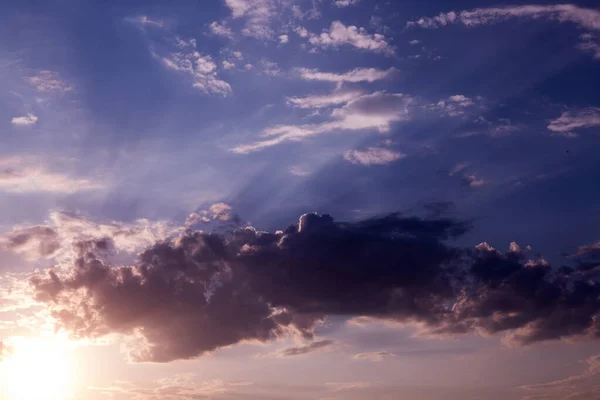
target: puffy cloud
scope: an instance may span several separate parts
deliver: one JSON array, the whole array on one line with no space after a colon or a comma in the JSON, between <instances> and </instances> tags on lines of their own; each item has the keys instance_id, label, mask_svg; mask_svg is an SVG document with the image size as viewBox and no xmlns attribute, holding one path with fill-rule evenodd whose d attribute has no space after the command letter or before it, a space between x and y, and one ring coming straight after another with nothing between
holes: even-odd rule
<instances>
[{"instance_id":1,"label":"puffy cloud","mask_svg":"<svg viewBox=\"0 0 600 400\"><path fill-rule=\"evenodd\" d=\"M561 134L566 134L574 130L579 129L588 128L596 126L600 126L600 108L596 107L590 107L575 111L569 111L565 112L558 118L551 121L547 128L553 132Z\"/></svg>"},{"instance_id":2,"label":"puffy cloud","mask_svg":"<svg viewBox=\"0 0 600 400\"><path fill-rule=\"evenodd\" d=\"M368 82L370 83L391 77L398 72L395 68L390 68L386 70L380 70L373 68L359 68L343 73L320 72L320 70L301 68L296 70L302 79L309 80L326 81L338 83L338 84L346 82L356 83L359 82Z\"/></svg>"},{"instance_id":3,"label":"puffy cloud","mask_svg":"<svg viewBox=\"0 0 600 400\"><path fill-rule=\"evenodd\" d=\"M315 327L327 316L366 317L405 323L417 323L426 334L508 333L504 342L513 345L524 345L547 340L600 337L600 290L595 282L598 271L577 266L554 269L543 259L529 257L514 244L505 255L484 243L472 249L452 247L445 240L462 235L469 228L465 223L447 218L418 218L395 214L354 222L336 222L328 215L306 214L296 224L276 233L260 232L250 227L242 227L226 234L207 233L189 230L177 237L157 241L140 254L135 262L123 265L109 263L105 253L113 248L111 236L75 241L70 267L33 276L31 281L38 300L47 303L60 327L79 337L95 337L113 333L131 335L138 339L130 354L135 360L161 362L191 358L222 347L249 341L267 341L288 335L298 335L310 340ZM326 342L317 342L287 351L291 355L329 346Z\"/></svg>"},{"instance_id":4,"label":"puffy cloud","mask_svg":"<svg viewBox=\"0 0 600 400\"><path fill-rule=\"evenodd\" d=\"M289 36L287 34L283 34L278 37L280 44L285 44L289 42Z\"/></svg>"},{"instance_id":5,"label":"puffy cloud","mask_svg":"<svg viewBox=\"0 0 600 400\"><path fill-rule=\"evenodd\" d=\"M25 116L17 117L12 118L11 123L16 126L29 126L34 125L37 123L38 117L31 113L29 113Z\"/></svg>"},{"instance_id":6,"label":"puffy cloud","mask_svg":"<svg viewBox=\"0 0 600 400\"><path fill-rule=\"evenodd\" d=\"M387 41L385 36L377 33L371 34L364 28L359 28L355 26L347 26L339 21L333 21L329 30L323 32L319 35L310 35L309 42L315 46L323 48L330 47L338 47L344 45L349 45L362 50L384 53L389 55L394 54L394 49Z\"/></svg>"},{"instance_id":7,"label":"puffy cloud","mask_svg":"<svg viewBox=\"0 0 600 400\"><path fill-rule=\"evenodd\" d=\"M363 151L355 150L347 151L344 155L344 159L354 164L359 164L368 166L389 164L406 156L403 153L397 152L390 149L378 147L371 147Z\"/></svg>"},{"instance_id":8,"label":"puffy cloud","mask_svg":"<svg viewBox=\"0 0 600 400\"><path fill-rule=\"evenodd\" d=\"M212 34L225 37L232 38L233 38L233 33L231 29L225 25L217 21L213 21L209 26L209 28Z\"/></svg>"},{"instance_id":9,"label":"puffy cloud","mask_svg":"<svg viewBox=\"0 0 600 400\"><path fill-rule=\"evenodd\" d=\"M154 52L154 55L160 59L165 67L172 70L187 74L192 77L193 81L192 86L208 94L217 94L225 96L232 92L231 86L226 82L218 78L216 65L212 58L208 55L202 55L196 49L196 43L195 39L187 40L178 39L177 44L179 51L174 52L163 55Z\"/></svg>"},{"instance_id":10,"label":"puffy cloud","mask_svg":"<svg viewBox=\"0 0 600 400\"><path fill-rule=\"evenodd\" d=\"M270 60L262 59L260 63L263 73L269 76L277 76L281 74L281 70L276 62L268 61Z\"/></svg>"},{"instance_id":11,"label":"puffy cloud","mask_svg":"<svg viewBox=\"0 0 600 400\"><path fill-rule=\"evenodd\" d=\"M59 74L57 72L46 70L41 70L38 75L25 78L25 81L36 88L37 91L42 92L55 92L64 93L69 92L74 90L74 87L70 84L61 79Z\"/></svg>"},{"instance_id":12,"label":"puffy cloud","mask_svg":"<svg viewBox=\"0 0 600 400\"><path fill-rule=\"evenodd\" d=\"M226 69L230 69L235 68L235 63L227 60L224 60L222 63L223 68Z\"/></svg>"},{"instance_id":13,"label":"puffy cloud","mask_svg":"<svg viewBox=\"0 0 600 400\"><path fill-rule=\"evenodd\" d=\"M301 26L299 26L294 29L294 30L300 37L304 38L308 37L309 33L307 29Z\"/></svg>"},{"instance_id":14,"label":"puffy cloud","mask_svg":"<svg viewBox=\"0 0 600 400\"><path fill-rule=\"evenodd\" d=\"M442 13L434 17L423 17L416 21L409 21L406 26L419 26L423 28L437 28L456 23L471 27L501 22L514 18L545 19L557 21L563 23L567 22L575 24L580 28L595 31L600 31L600 11L596 9L585 8L570 4L560 4L558 5L528 5L491 8L480 8L469 11L452 12ZM583 41L579 46L582 50L594 52L594 58L600 58L600 46L595 42L582 37Z\"/></svg>"},{"instance_id":15,"label":"puffy cloud","mask_svg":"<svg viewBox=\"0 0 600 400\"><path fill-rule=\"evenodd\" d=\"M285 357L305 355L311 353L317 352L326 349L330 348L334 345L334 341L330 340L322 340L318 341L315 341L307 345L300 346L296 347L292 347L281 349L269 354L260 357L268 356L266 357Z\"/></svg>"},{"instance_id":16,"label":"puffy cloud","mask_svg":"<svg viewBox=\"0 0 600 400\"><path fill-rule=\"evenodd\" d=\"M266 129L263 133L264 140L246 145L240 145L232 149L233 152L244 153L255 151L282 143L286 141L299 141L312 136L336 131L351 130L376 130L380 132L387 132L393 122L409 120L409 106L413 99L409 96L395 93L376 92L352 99L342 106L331 110L331 121L319 124L297 125L281 125Z\"/></svg>"},{"instance_id":17,"label":"puffy cloud","mask_svg":"<svg viewBox=\"0 0 600 400\"><path fill-rule=\"evenodd\" d=\"M277 4L275 0L225 0L225 5L231 9L233 19L245 18L245 25L242 30L242 34L248 36L263 39L267 39L272 37L273 33L270 27L270 23L277 13Z\"/></svg>"},{"instance_id":18,"label":"puffy cloud","mask_svg":"<svg viewBox=\"0 0 600 400\"><path fill-rule=\"evenodd\" d=\"M361 1L359 0L334 0L333 3L336 7L343 8L358 4Z\"/></svg>"}]
</instances>

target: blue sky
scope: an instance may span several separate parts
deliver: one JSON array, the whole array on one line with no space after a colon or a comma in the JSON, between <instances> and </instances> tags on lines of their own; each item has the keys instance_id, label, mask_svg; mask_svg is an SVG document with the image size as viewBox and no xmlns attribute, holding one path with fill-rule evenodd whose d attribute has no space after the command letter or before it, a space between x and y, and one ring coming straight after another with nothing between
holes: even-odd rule
<instances>
[{"instance_id":1,"label":"blue sky","mask_svg":"<svg viewBox=\"0 0 600 400\"><path fill-rule=\"evenodd\" d=\"M0 300L24 285L34 269L55 266L67 274L75 257L71 243L107 236L115 243L114 265L128 263L154 242L186 235L185 228L228 233L232 225L273 232L295 224L303 213L318 212L352 223L395 212L426 219L444 216L471 224L469 230L451 240L452 246L471 249L483 241L504 252L512 241L531 248L530 257L558 266L577 263L577 257L600 247L599 171L597 160L600 136L600 11L596 1L548 2L305 0L107 1L9 1L0 6L0 186L0 225L4 233L0 265ZM246 343L223 346L207 359L195 353L183 368L176 357L167 366L130 366L118 350L131 332L115 332L105 363L120 366L80 386L102 399L110 393L147 400L157 398L128 386L112 392L116 381L143 381L146 368L153 380L139 385L185 387L173 400L215 393L224 398L256 398L260 393L234 396L246 381L259 381L262 374L291 385L306 385L306 396L272 398L384 398L398 392L395 371L410 375L408 364L392 366L405 354L415 368L414 387L401 380L406 398L437 398L441 396L425 376L428 367L450 376L449 381L485 391L495 387L490 377L498 373L503 398L527 399L528 392L562 398L560 385L522 389L527 385L573 377L582 381L582 399L592 398L600 386L586 387L598 372L595 341L570 346L560 341L505 355L501 335L463 337L426 344L410 335L419 328L409 324L395 327L378 322L348 324L362 315L336 315L317 327L315 346L279 371L281 342L268 342L266 352ZM539 367L546 351L556 351L557 368L527 375L527 383L509 371L517 362ZM465 364L470 372L496 355L501 360L477 381L448 371L448 360ZM323 383L318 378L352 350L359 361ZM213 366L219 372L197 382L187 375ZM253 372L235 372L231 364L248 358ZM81 345L77 358L93 357L100 347ZM18 246L12 241L19 232L38 237ZM41 307L21 298L25 315ZM14 306L5 308L5 321L17 321ZM365 359L380 368L381 383L365 364ZM0 338L18 336L0 325ZM121 229L137 232L124 238ZM317 363L315 377L307 370Z\"/></svg>"}]
</instances>

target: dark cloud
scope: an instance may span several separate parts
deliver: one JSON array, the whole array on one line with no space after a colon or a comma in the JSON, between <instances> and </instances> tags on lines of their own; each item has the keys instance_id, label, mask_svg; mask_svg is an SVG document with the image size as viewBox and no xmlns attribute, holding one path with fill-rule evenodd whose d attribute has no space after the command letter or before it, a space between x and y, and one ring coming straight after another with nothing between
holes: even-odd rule
<instances>
[{"instance_id":1,"label":"dark cloud","mask_svg":"<svg viewBox=\"0 0 600 400\"><path fill-rule=\"evenodd\" d=\"M446 241L466 233L468 225L450 218L418 218L395 214L352 223L336 222L328 215L305 214L296 225L275 233L260 232L250 227L239 228L228 234L187 232L176 239L158 242L142 253L133 266L110 265L111 238L88 239L73 247L78 254L69 274L51 272L31 278L39 300L49 303L61 326L76 336L93 337L110 333L137 334L142 343L132 354L135 360L161 362L195 357L203 353L244 341L265 341L291 334L311 339L316 325L329 315L345 317L363 316L420 324L430 334L453 334L483 331L488 333L509 332L511 343L526 344L544 340L583 336L597 337L600 326L596 316L600 310L599 290L588 270L585 275L579 267L553 269L542 259L531 259L514 243L504 255L484 243L473 250L451 247ZM308 346L290 349L291 355L314 350L325 343L316 342Z\"/></svg>"},{"instance_id":2,"label":"dark cloud","mask_svg":"<svg viewBox=\"0 0 600 400\"><path fill-rule=\"evenodd\" d=\"M38 225L14 230L4 237L2 242L0 242L0 249L6 251L10 251L30 253L44 257L52 255L60 246L58 233L52 227Z\"/></svg>"},{"instance_id":3,"label":"dark cloud","mask_svg":"<svg viewBox=\"0 0 600 400\"><path fill-rule=\"evenodd\" d=\"M331 347L335 342L331 340L321 340L319 341L315 341L307 345L285 348L272 353L268 356L282 357L286 357L303 355L315 352Z\"/></svg>"}]
</instances>

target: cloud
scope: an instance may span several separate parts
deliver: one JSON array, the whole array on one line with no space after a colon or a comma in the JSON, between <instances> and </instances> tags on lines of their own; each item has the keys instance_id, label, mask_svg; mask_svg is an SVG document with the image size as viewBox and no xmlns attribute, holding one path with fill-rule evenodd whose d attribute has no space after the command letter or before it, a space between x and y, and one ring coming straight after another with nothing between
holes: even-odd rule
<instances>
[{"instance_id":1,"label":"cloud","mask_svg":"<svg viewBox=\"0 0 600 400\"><path fill-rule=\"evenodd\" d=\"M125 18L125 20L140 26L148 25L160 28L164 28L165 26L164 22L162 21L150 19L148 16L139 16L137 17L131 17Z\"/></svg>"},{"instance_id":2,"label":"cloud","mask_svg":"<svg viewBox=\"0 0 600 400\"><path fill-rule=\"evenodd\" d=\"M587 367L581 374L570 376L564 379L538 384L521 386L520 389L525 391L534 393L531 397L527 396L523 399L536 398L552 400L582 399L589 399L596 398L600 390L600 384L598 378L600 375L600 355L596 355L585 360Z\"/></svg>"},{"instance_id":3,"label":"cloud","mask_svg":"<svg viewBox=\"0 0 600 400\"><path fill-rule=\"evenodd\" d=\"M404 157L404 154L385 148L375 147L371 147L363 151L355 150L347 151L344 155L344 159L354 164L359 164L368 166L377 165L383 165L392 163Z\"/></svg>"},{"instance_id":4,"label":"cloud","mask_svg":"<svg viewBox=\"0 0 600 400\"><path fill-rule=\"evenodd\" d=\"M338 83L352 82L350 83L367 82L371 83L373 82L391 77L399 71L393 67L386 70L380 70L373 68L357 68L345 73L341 73L321 72L316 69L299 68L296 71L302 79L309 80L325 81Z\"/></svg>"},{"instance_id":5,"label":"cloud","mask_svg":"<svg viewBox=\"0 0 600 400\"><path fill-rule=\"evenodd\" d=\"M232 69L236 67L235 63L227 60L224 60L222 63L223 68L227 70L228 69Z\"/></svg>"},{"instance_id":6,"label":"cloud","mask_svg":"<svg viewBox=\"0 0 600 400\"><path fill-rule=\"evenodd\" d=\"M486 181L480 178L478 178L473 174L469 175L465 174L463 177L463 181L469 186L475 188L480 187L486 184Z\"/></svg>"},{"instance_id":7,"label":"cloud","mask_svg":"<svg viewBox=\"0 0 600 400\"><path fill-rule=\"evenodd\" d=\"M380 132L387 132L393 122L409 120L409 106L413 99L409 96L397 93L375 92L375 93L363 95L349 101L344 105L331 111L331 120L320 124L296 125L279 125L267 129L261 134L265 139L251 144L234 147L232 151L238 153L247 153L259 150L288 141L300 141L312 136L338 131L351 130L376 130Z\"/></svg>"},{"instance_id":8,"label":"cloud","mask_svg":"<svg viewBox=\"0 0 600 400\"><path fill-rule=\"evenodd\" d=\"M335 222L330 215L305 214L293 225L282 231L260 232L247 225L225 234L186 230L178 236L156 241L130 263L107 262L106 254L114 248L115 240L109 231L102 237L84 237L73 242L71 261L58 270L48 270L34 275L31 281L37 300L47 304L60 327L76 337L98 337L109 334L122 334L131 337L130 355L134 360L160 362L191 358L236 343L257 341L264 342L292 335L311 340L315 327L328 316L365 317L406 324L418 324L423 335L495 334L505 333L505 344L526 345L542 341L563 339L600 338L600 289L595 283L597 270L577 266L553 268L542 257L530 256L515 244L504 254L484 243L472 248L451 247L446 240L462 236L468 229L468 224L448 218L420 218L394 214L353 222ZM289 351L290 355L327 345L317 342Z\"/></svg>"},{"instance_id":9,"label":"cloud","mask_svg":"<svg viewBox=\"0 0 600 400\"><path fill-rule=\"evenodd\" d=\"M216 94L226 96L232 92L231 86L226 82L218 78L216 65L212 58L208 55L202 55L196 49L196 42L194 39L184 40L177 38L177 43L178 51L161 55L154 50L153 53L163 64L166 68L189 75L193 80L192 86L208 94Z\"/></svg>"},{"instance_id":10,"label":"cloud","mask_svg":"<svg viewBox=\"0 0 600 400\"><path fill-rule=\"evenodd\" d=\"M26 82L35 87L36 90L40 92L55 92L64 93L73 91L74 87L70 84L61 79L59 74L57 72L46 70L41 70L38 75L25 78Z\"/></svg>"},{"instance_id":11,"label":"cloud","mask_svg":"<svg viewBox=\"0 0 600 400\"><path fill-rule=\"evenodd\" d=\"M59 193L70 194L78 192L95 190L104 188L103 184L85 179L76 179L60 173L49 171L43 167L37 166L20 165L17 169L9 168L0 169L0 191L16 193L50 192ZM5 164L4 160L0 160L0 165Z\"/></svg>"},{"instance_id":12,"label":"cloud","mask_svg":"<svg viewBox=\"0 0 600 400\"><path fill-rule=\"evenodd\" d=\"M356 98L360 97L363 93L359 91L338 91L324 95L315 95L304 97L288 97L286 102L294 107L307 109L314 108L324 108L341 104L345 104Z\"/></svg>"},{"instance_id":13,"label":"cloud","mask_svg":"<svg viewBox=\"0 0 600 400\"><path fill-rule=\"evenodd\" d=\"M300 37L305 38L309 36L309 33L307 29L303 27L299 26L294 29L294 30Z\"/></svg>"},{"instance_id":14,"label":"cloud","mask_svg":"<svg viewBox=\"0 0 600 400\"><path fill-rule=\"evenodd\" d=\"M233 38L233 33L231 29L223 24L222 24L217 21L213 21L209 26L209 28L212 34L229 38Z\"/></svg>"},{"instance_id":15,"label":"cloud","mask_svg":"<svg viewBox=\"0 0 600 400\"><path fill-rule=\"evenodd\" d=\"M333 21L329 30L323 32L319 35L311 35L309 39L310 43L317 47L325 48L330 47L338 47L344 45L348 45L363 50L382 53L389 55L394 54L394 49L387 41L385 36L377 33L371 34L364 28L359 28L355 26L347 26L339 21Z\"/></svg>"},{"instance_id":16,"label":"cloud","mask_svg":"<svg viewBox=\"0 0 600 400\"><path fill-rule=\"evenodd\" d=\"M242 35L263 39L271 39L274 33L270 27L270 23L277 13L277 4L275 0L225 0L225 4L232 11L232 18L236 19L245 18L245 25L242 31Z\"/></svg>"},{"instance_id":17,"label":"cloud","mask_svg":"<svg viewBox=\"0 0 600 400\"><path fill-rule=\"evenodd\" d=\"M289 36L287 34L283 34L278 37L280 44L285 44L289 42Z\"/></svg>"},{"instance_id":18,"label":"cloud","mask_svg":"<svg viewBox=\"0 0 600 400\"><path fill-rule=\"evenodd\" d=\"M359 0L334 0L333 3L336 7L343 8L358 4L361 1Z\"/></svg>"},{"instance_id":19,"label":"cloud","mask_svg":"<svg viewBox=\"0 0 600 400\"><path fill-rule=\"evenodd\" d=\"M317 352L331 347L335 342L331 340L321 340L319 341L315 341L307 345L295 347L291 347L278 350L265 356L269 357L285 357L305 355L311 353Z\"/></svg>"},{"instance_id":20,"label":"cloud","mask_svg":"<svg viewBox=\"0 0 600 400\"><path fill-rule=\"evenodd\" d=\"M139 387L132 383L120 381L114 385L107 387L87 387L91 390L111 398L119 394L131 399L157 400L162 399L176 400L213 398L213 396L217 396L231 394L236 392L243 388L253 386L253 382L230 382L217 379L209 381L200 381L196 375L192 374L179 374L174 376L157 380L149 387Z\"/></svg>"},{"instance_id":21,"label":"cloud","mask_svg":"<svg viewBox=\"0 0 600 400\"><path fill-rule=\"evenodd\" d=\"M335 392L339 392L356 390L365 389L371 387L371 384L366 382L332 382L326 384L330 389L330 391Z\"/></svg>"},{"instance_id":22,"label":"cloud","mask_svg":"<svg viewBox=\"0 0 600 400\"><path fill-rule=\"evenodd\" d=\"M48 221L45 225L21 226L16 226L0 236L0 250L8 252L23 254L29 259L44 258L51 258L59 263L72 261L73 246L85 247L90 245L89 240L96 240L96 250L112 250L123 253L135 253L165 239L183 231L181 227L174 227L164 222L141 219L127 223L110 222L106 223L98 223L90 220L81 215L63 212L52 212L49 216ZM110 241L103 240L110 237Z\"/></svg>"},{"instance_id":23,"label":"cloud","mask_svg":"<svg viewBox=\"0 0 600 400\"><path fill-rule=\"evenodd\" d=\"M468 27L472 27L502 22L514 18L543 19L552 20L562 23L566 22L576 24L579 28L595 31L600 31L600 11L596 9L585 8L570 4L561 4L557 5L528 5L491 8L480 8L469 11L462 11L458 12L452 11L433 17L423 17L416 21L407 22L407 27L416 26L424 28L438 28L453 24L461 24ZM585 39L578 47L586 51L594 52L594 58L600 58L599 45L595 41Z\"/></svg>"},{"instance_id":24,"label":"cloud","mask_svg":"<svg viewBox=\"0 0 600 400\"><path fill-rule=\"evenodd\" d=\"M449 116L454 117L464 115L466 111L470 108L475 106L475 102L472 99L461 94L457 94L459 95L454 95L444 100L441 100L433 106L429 106L432 108L441 110L445 114Z\"/></svg>"},{"instance_id":25,"label":"cloud","mask_svg":"<svg viewBox=\"0 0 600 400\"><path fill-rule=\"evenodd\" d=\"M25 116L17 117L12 118L11 123L16 126L29 126L34 125L37 123L38 117L31 113L29 113Z\"/></svg>"},{"instance_id":26,"label":"cloud","mask_svg":"<svg viewBox=\"0 0 600 400\"><path fill-rule=\"evenodd\" d=\"M260 64L262 68L262 72L267 75L270 76L277 76L281 74L281 70L276 62L269 61L269 60L264 59L260 61Z\"/></svg>"},{"instance_id":27,"label":"cloud","mask_svg":"<svg viewBox=\"0 0 600 400\"><path fill-rule=\"evenodd\" d=\"M384 358L389 357L393 357L396 355L394 354L389 352L383 351L381 352L360 353L353 356L353 359L360 360L365 360L375 362L379 362L383 360Z\"/></svg>"},{"instance_id":28,"label":"cloud","mask_svg":"<svg viewBox=\"0 0 600 400\"><path fill-rule=\"evenodd\" d=\"M547 128L553 132L561 134L566 134L574 130L579 129L588 128L596 126L600 126L600 108L596 107L590 107L575 111L569 111L562 113L560 117L551 121Z\"/></svg>"}]
</instances>

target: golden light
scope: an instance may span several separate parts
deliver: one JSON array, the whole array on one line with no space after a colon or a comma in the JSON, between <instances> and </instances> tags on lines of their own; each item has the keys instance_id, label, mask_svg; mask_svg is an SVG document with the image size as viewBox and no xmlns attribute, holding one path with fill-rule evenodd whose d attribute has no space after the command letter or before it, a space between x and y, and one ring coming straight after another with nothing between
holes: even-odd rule
<instances>
[{"instance_id":1,"label":"golden light","mask_svg":"<svg viewBox=\"0 0 600 400\"><path fill-rule=\"evenodd\" d=\"M60 340L21 338L11 343L11 354L0 365L0 397L4 400L65 400L70 398L69 393L72 383L73 372L72 367L72 362L69 349L66 343Z\"/></svg>"}]
</instances>

